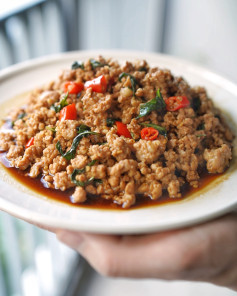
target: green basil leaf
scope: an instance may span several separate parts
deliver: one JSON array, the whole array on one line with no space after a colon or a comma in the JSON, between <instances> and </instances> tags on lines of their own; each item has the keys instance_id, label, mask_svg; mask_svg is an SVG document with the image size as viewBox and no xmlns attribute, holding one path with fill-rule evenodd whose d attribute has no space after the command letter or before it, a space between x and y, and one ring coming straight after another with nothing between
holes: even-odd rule
<instances>
[{"instance_id":1,"label":"green basil leaf","mask_svg":"<svg viewBox=\"0 0 237 296\"><path fill-rule=\"evenodd\" d=\"M96 179L95 177L91 177L86 181L84 186L86 186L92 183L96 183L101 184L104 182L100 179Z\"/></svg>"},{"instance_id":2,"label":"green basil leaf","mask_svg":"<svg viewBox=\"0 0 237 296\"><path fill-rule=\"evenodd\" d=\"M96 177L91 177L85 182L85 186L93 182L94 182L95 178Z\"/></svg>"},{"instance_id":3,"label":"green basil leaf","mask_svg":"<svg viewBox=\"0 0 237 296\"><path fill-rule=\"evenodd\" d=\"M59 140L56 144L56 148L63 157L64 157L64 153L65 154L63 150L62 149L60 141Z\"/></svg>"},{"instance_id":4,"label":"green basil leaf","mask_svg":"<svg viewBox=\"0 0 237 296\"><path fill-rule=\"evenodd\" d=\"M101 185L102 181L101 179L95 179L95 177L92 177L88 179L88 180L84 182L76 180L76 176L79 174L85 173L86 169L86 167L82 169L74 169L73 174L72 172L71 178L72 182L78 186L84 187L93 182L96 183L100 183ZM98 160L94 160L92 161L85 166L90 166L94 165L97 161Z\"/></svg>"},{"instance_id":5,"label":"green basil leaf","mask_svg":"<svg viewBox=\"0 0 237 296\"><path fill-rule=\"evenodd\" d=\"M56 106L54 105L51 106L51 110L52 109L57 113L61 111L61 109L62 109L69 104L67 102L68 95L68 91L67 93L60 102L60 104Z\"/></svg>"},{"instance_id":6,"label":"green basil leaf","mask_svg":"<svg viewBox=\"0 0 237 296\"><path fill-rule=\"evenodd\" d=\"M84 70L84 63L80 61L74 61L71 67L71 69L75 69L82 68L80 69Z\"/></svg>"},{"instance_id":7,"label":"green basil leaf","mask_svg":"<svg viewBox=\"0 0 237 296\"><path fill-rule=\"evenodd\" d=\"M11 126L14 127L15 123L18 119L22 119L27 115L24 111L23 113L20 113L17 117L17 119L11 122Z\"/></svg>"},{"instance_id":8,"label":"green basil leaf","mask_svg":"<svg viewBox=\"0 0 237 296\"><path fill-rule=\"evenodd\" d=\"M199 97L196 97L192 99L191 102L191 106L195 112L195 113L199 113L198 112L201 106L201 101Z\"/></svg>"},{"instance_id":9,"label":"green basil leaf","mask_svg":"<svg viewBox=\"0 0 237 296\"><path fill-rule=\"evenodd\" d=\"M132 139L135 140L135 136L133 132L130 132Z\"/></svg>"},{"instance_id":10,"label":"green basil leaf","mask_svg":"<svg viewBox=\"0 0 237 296\"><path fill-rule=\"evenodd\" d=\"M146 72L147 74L148 69L145 67L141 67L137 70L141 72Z\"/></svg>"},{"instance_id":11,"label":"green basil leaf","mask_svg":"<svg viewBox=\"0 0 237 296\"><path fill-rule=\"evenodd\" d=\"M167 137L167 131L164 127L156 125L157 124L147 123L141 123L142 126L151 127L159 131L160 134L166 137Z\"/></svg>"},{"instance_id":12,"label":"green basil leaf","mask_svg":"<svg viewBox=\"0 0 237 296\"><path fill-rule=\"evenodd\" d=\"M67 101L68 95L68 91L67 93L60 102L61 109L68 105Z\"/></svg>"},{"instance_id":13,"label":"green basil leaf","mask_svg":"<svg viewBox=\"0 0 237 296\"><path fill-rule=\"evenodd\" d=\"M23 119L26 115L26 113L24 112L20 114L19 114L17 118L18 119Z\"/></svg>"},{"instance_id":14,"label":"green basil leaf","mask_svg":"<svg viewBox=\"0 0 237 296\"><path fill-rule=\"evenodd\" d=\"M114 125L115 121L122 121L120 119L116 118L107 118L106 120L106 124L108 127L112 127Z\"/></svg>"},{"instance_id":15,"label":"green basil leaf","mask_svg":"<svg viewBox=\"0 0 237 296\"><path fill-rule=\"evenodd\" d=\"M205 130L205 123L203 122L201 123L197 126L197 130Z\"/></svg>"},{"instance_id":16,"label":"green basil leaf","mask_svg":"<svg viewBox=\"0 0 237 296\"><path fill-rule=\"evenodd\" d=\"M104 182L100 179L96 179L94 178L93 182L95 183L102 184Z\"/></svg>"},{"instance_id":17,"label":"green basil leaf","mask_svg":"<svg viewBox=\"0 0 237 296\"><path fill-rule=\"evenodd\" d=\"M52 127L52 128L48 126L46 126L45 129L49 130L54 133L56 132L56 127Z\"/></svg>"},{"instance_id":18,"label":"green basil leaf","mask_svg":"<svg viewBox=\"0 0 237 296\"><path fill-rule=\"evenodd\" d=\"M97 161L96 159L94 160L92 160L89 164L88 162L87 166L91 166L90 167L94 165Z\"/></svg>"},{"instance_id":19,"label":"green basil leaf","mask_svg":"<svg viewBox=\"0 0 237 296\"><path fill-rule=\"evenodd\" d=\"M140 111L138 117L137 115L137 119L147 115L151 113L153 111L160 111L165 109L166 107L165 101L164 100L161 94L159 89L158 88L157 93L155 98L151 100L146 103L140 105Z\"/></svg>"},{"instance_id":20,"label":"green basil leaf","mask_svg":"<svg viewBox=\"0 0 237 296\"><path fill-rule=\"evenodd\" d=\"M206 134L197 134L196 137L206 137Z\"/></svg>"},{"instance_id":21,"label":"green basil leaf","mask_svg":"<svg viewBox=\"0 0 237 296\"><path fill-rule=\"evenodd\" d=\"M85 131L91 131L91 128L89 126L82 124L78 127L78 133L81 133Z\"/></svg>"},{"instance_id":22,"label":"green basil leaf","mask_svg":"<svg viewBox=\"0 0 237 296\"><path fill-rule=\"evenodd\" d=\"M49 107L57 113L60 112L61 108L60 110L60 105L54 106L56 105L51 105L53 106Z\"/></svg>"},{"instance_id":23,"label":"green basil leaf","mask_svg":"<svg viewBox=\"0 0 237 296\"><path fill-rule=\"evenodd\" d=\"M85 172L85 168L81 169L74 169L74 170L71 176L71 181L78 186L83 187L85 186L85 182L80 181L76 180L76 176L79 174L81 174Z\"/></svg>"},{"instance_id":24,"label":"green basil leaf","mask_svg":"<svg viewBox=\"0 0 237 296\"><path fill-rule=\"evenodd\" d=\"M66 152L63 151L61 145L59 141L57 142L56 147L59 152L66 160L70 160L74 158L75 156L77 147L81 139L86 136L91 134L92 135L99 135L98 133L90 131L91 130L85 130L77 135L73 140L71 148Z\"/></svg>"},{"instance_id":25,"label":"green basil leaf","mask_svg":"<svg viewBox=\"0 0 237 296\"><path fill-rule=\"evenodd\" d=\"M121 83L122 78L124 77L128 77L130 78L133 94L134 96L136 91L136 85L139 83L137 82L135 77L128 73L123 72L123 74L122 72L119 76L119 80Z\"/></svg>"},{"instance_id":26,"label":"green basil leaf","mask_svg":"<svg viewBox=\"0 0 237 296\"><path fill-rule=\"evenodd\" d=\"M104 64L100 62L93 59L90 59L90 63L92 67L92 69L94 69L98 67L103 67L107 65L108 64Z\"/></svg>"}]
</instances>

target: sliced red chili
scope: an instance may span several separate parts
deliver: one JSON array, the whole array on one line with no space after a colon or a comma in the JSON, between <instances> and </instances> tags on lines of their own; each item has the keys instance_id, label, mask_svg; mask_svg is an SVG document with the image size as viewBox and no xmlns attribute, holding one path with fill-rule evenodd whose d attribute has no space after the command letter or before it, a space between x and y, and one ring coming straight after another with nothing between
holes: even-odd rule
<instances>
[{"instance_id":1,"label":"sliced red chili","mask_svg":"<svg viewBox=\"0 0 237 296\"><path fill-rule=\"evenodd\" d=\"M150 140L150 141L154 140L158 137L159 133L158 130L155 129L151 127L145 127L147 128L143 128L141 131L141 138L145 140Z\"/></svg>"},{"instance_id":2,"label":"sliced red chili","mask_svg":"<svg viewBox=\"0 0 237 296\"><path fill-rule=\"evenodd\" d=\"M78 82L68 81L69 82L65 82L64 87L64 92L66 93L68 92L70 94L76 94L80 92L84 89L84 84L82 82Z\"/></svg>"},{"instance_id":3,"label":"sliced red chili","mask_svg":"<svg viewBox=\"0 0 237 296\"><path fill-rule=\"evenodd\" d=\"M60 121L69 120L73 120L77 119L77 113L75 104L73 104L75 103L68 105L63 108L60 112Z\"/></svg>"},{"instance_id":4,"label":"sliced red chili","mask_svg":"<svg viewBox=\"0 0 237 296\"><path fill-rule=\"evenodd\" d=\"M84 88L86 89L91 88L92 88L93 91L99 93L104 93L106 91L107 87L107 83L106 79L104 75L102 75L92 80L85 82Z\"/></svg>"},{"instance_id":5,"label":"sliced red chili","mask_svg":"<svg viewBox=\"0 0 237 296\"><path fill-rule=\"evenodd\" d=\"M34 137L32 137L32 139L31 137L27 143L26 143L25 147L26 149L33 145L34 145Z\"/></svg>"},{"instance_id":6,"label":"sliced red chili","mask_svg":"<svg viewBox=\"0 0 237 296\"><path fill-rule=\"evenodd\" d=\"M117 133L119 136L123 136L127 138L132 138L132 137L127 127L127 125L119 121L116 121L115 123L117 127Z\"/></svg>"},{"instance_id":7,"label":"sliced red chili","mask_svg":"<svg viewBox=\"0 0 237 296\"><path fill-rule=\"evenodd\" d=\"M188 107L190 104L190 102L186 96L172 96L174 97L170 97L165 100L166 106L167 111L176 111L181 108Z\"/></svg>"}]
</instances>

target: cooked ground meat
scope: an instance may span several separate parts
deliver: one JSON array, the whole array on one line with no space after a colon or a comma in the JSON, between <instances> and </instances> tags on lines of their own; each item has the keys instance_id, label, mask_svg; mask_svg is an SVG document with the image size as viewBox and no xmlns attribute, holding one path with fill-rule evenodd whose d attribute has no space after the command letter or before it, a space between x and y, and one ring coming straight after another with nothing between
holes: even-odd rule
<instances>
[{"instance_id":1,"label":"cooked ground meat","mask_svg":"<svg viewBox=\"0 0 237 296\"><path fill-rule=\"evenodd\" d=\"M156 201L166 191L170 198L181 198L183 186L188 184L192 187L198 187L201 173L205 171L215 174L224 172L229 165L232 157L232 142L234 137L219 110L214 107L204 88L191 86L181 77L174 77L169 70L149 67L146 61L127 62L122 66L117 62L100 56L97 60L91 59L82 63L74 63L71 70L67 69L54 81L30 94L27 104L10 112L6 121L12 122L12 129L0 131L0 150L6 151L6 155L12 166L28 173L31 178L40 177L48 187L63 191L75 188L70 200L75 203L86 202L88 194L97 195L127 208L135 204L137 195L141 194Z\"/></svg>"}]
</instances>

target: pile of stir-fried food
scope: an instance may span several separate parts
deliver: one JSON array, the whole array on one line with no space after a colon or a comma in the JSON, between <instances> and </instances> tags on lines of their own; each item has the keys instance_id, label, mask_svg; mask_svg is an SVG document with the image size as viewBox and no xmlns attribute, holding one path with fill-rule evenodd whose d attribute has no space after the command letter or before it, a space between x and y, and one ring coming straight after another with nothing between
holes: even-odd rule
<instances>
[{"instance_id":1,"label":"pile of stir-fried food","mask_svg":"<svg viewBox=\"0 0 237 296\"><path fill-rule=\"evenodd\" d=\"M12 123L12 130L8 132L0 132L0 149L6 152L6 156L12 166L24 171L32 178L40 177L45 186L64 191L70 188L75 188L71 198L73 203L82 203L87 200L88 194L112 201L125 208L131 207L136 201L136 196L141 194L154 200L159 199L166 190L170 198L181 198L183 185L188 184L195 188L199 186L200 176L204 170L214 174L224 172L231 160L233 134L227 126L219 110L214 107L204 88L198 87L191 88L183 78L173 76L169 70L148 67L147 61L127 62L122 66L114 60L99 57L85 62L74 62L70 69L64 71L58 78L43 88L34 90L29 96L28 103L20 108L11 111L8 118Z\"/></svg>"}]
</instances>

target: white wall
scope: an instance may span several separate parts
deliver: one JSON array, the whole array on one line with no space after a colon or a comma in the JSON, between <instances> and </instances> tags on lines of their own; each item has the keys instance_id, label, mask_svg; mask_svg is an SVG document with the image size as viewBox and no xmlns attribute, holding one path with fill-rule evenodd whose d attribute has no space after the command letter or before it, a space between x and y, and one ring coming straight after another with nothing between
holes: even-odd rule
<instances>
[{"instance_id":1,"label":"white wall","mask_svg":"<svg viewBox=\"0 0 237 296\"><path fill-rule=\"evenodd\" d=\"M81 49L110 48L121 48L137 50L155 51L160 48L161 44L162 28L164 14L163 13L165 0L83 0L79 0L79 45Z\"/></svg>"},{"instance_id":2,"label":"white wall","mask_svg":"<svg viewBox=\"0 0 237 296\"><path fill-rule=\"evenodd\" d=\"M166 34L165 52L203 64L237 83L237 0L168 0L170 4L169 6L168 19Z\"/></svg>"},{"instance_id":3,"label":"white wall","mask_svg":"<svg viewBox=\"0 0 237 296\"><path fill-rule=\"evenodd\" d=\"M78 49L89 49L110 48L140 50L145 51L160 51L187 59L202 64L236 82L237 82L237 0L77 0L78 6L77 20L73 20L73 10L71 14L70 22L79 27L79 38ZM24 19L16 17L10 18L6 24L6 29L9 39L9 44L5 42L6 38L0 26L0 68L3 68L13 62L18 62L22 60L63 50L65 34L73 36L74 32L70 30L64 34L62 28L63 22L55 3L46 1L42 9L37 8L30 10L27 16L27 27ZM70 5L71 1L67 1L68 10ZM9 45L14 45L11 51ZM11 57L12 51L15 57Z\"/></svg>"}]
</instances>

